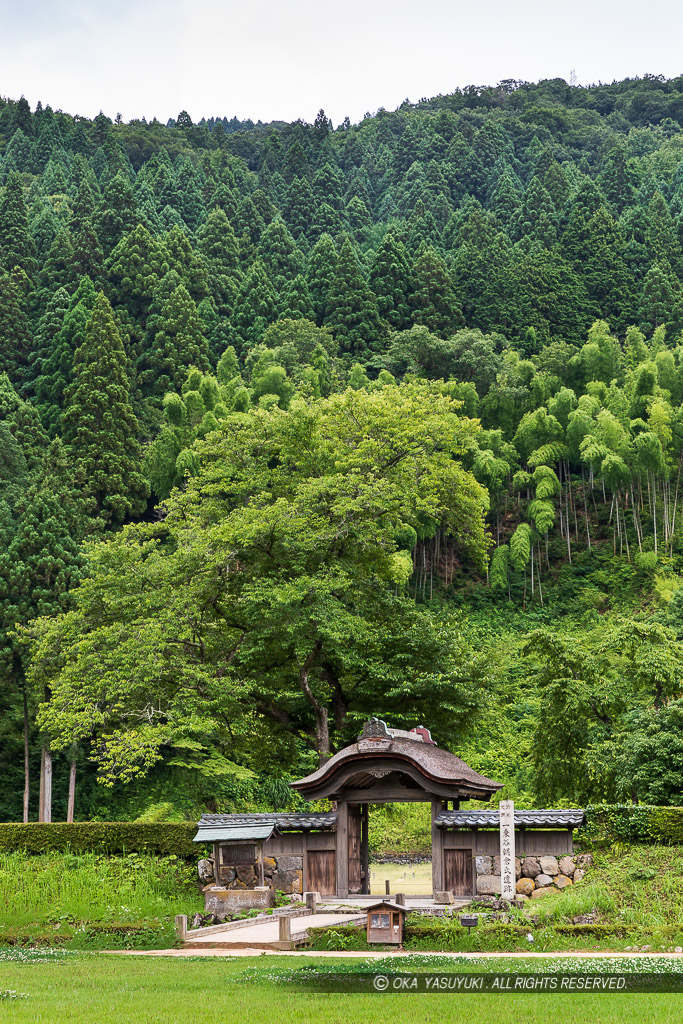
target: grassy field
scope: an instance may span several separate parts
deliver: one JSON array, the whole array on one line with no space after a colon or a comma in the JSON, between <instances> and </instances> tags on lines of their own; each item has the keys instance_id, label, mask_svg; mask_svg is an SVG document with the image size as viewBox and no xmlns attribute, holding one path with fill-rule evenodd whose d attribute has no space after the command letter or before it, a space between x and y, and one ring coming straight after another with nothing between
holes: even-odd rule
<instances>
[{"instance_id":1,"label":"grassy field","mask_svg":"<svg viewBox=\"0 0 683 1024\"><path fill-rule=\"evenodd\" d=\"M394 864L390 863L376 864L370 863L370 894L385 895L385 881L390 881L390 894L402 893L410 895L432 895L432 862L411 864Z\"/></svg>"},{"instance_id":2,"label":"grassy field","mask_svg":"<svg viewBox=\"0 0 683 1024\"><path fill-rule=\"evenodd\" d=\"M397 1018L404 1024L467 1020L468 1024L488 1024L494 1015L498 1024L516 1024L521 1020L535 1024L623 1024L633 1021L677 1024L683 1012L683 995L669 994L445 994L316 994L294 990L276 981L278 970L292 967L293 961L276 958L189 960L128 957L102 954L82 955L52 963L4 963L0 953L0 991L14 990L26 997L0 999L0 1020L20 1024L101 1024L191 1024L209 1021L279 1024L283 1022L327 1024L394 1023ZM335 971L339 965L330 960L325 967ZM296 960L296 969L306 966L306 961Z\"/></svg>"},{"instance_id":3,"label":"grassy field","mask_svg":"<svg viewBox=\"0 0 683 1024\"><path fill-rule=\"evenodd\" d=\"M163 948L173 944L173 918L178 913L190 914L203 909L203 901L197 885L196 867L177 858L134 854L126 856L106 856L98 854L50 854L28 857L20 853L0 853L0 944L23 943L73 944L92 948L103 947Z\"/></svg>"}]
</instances>

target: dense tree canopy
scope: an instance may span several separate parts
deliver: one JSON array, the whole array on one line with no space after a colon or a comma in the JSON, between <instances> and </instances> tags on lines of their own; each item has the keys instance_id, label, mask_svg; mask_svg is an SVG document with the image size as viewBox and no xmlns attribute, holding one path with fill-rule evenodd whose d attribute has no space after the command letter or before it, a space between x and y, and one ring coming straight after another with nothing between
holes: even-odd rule
<instances>
[{"instance_id":1,"label":"dense tree canopy","mask_svg":"<svg viewBox=\"0 0 683 1024\"><path fill-rule=\"evenodd\" d=\"M56 806L73 741L89 738L107 780L147 771L159 793L185 771L184 813L194 813L211 777L223 781L208 799L247 807L264 775L284 777L353 736L359 717L381 711L396 721L444 723L441 740L523 800L683 799L678 741L683 437L683 80L646 77L584 88L556 80L466 89L334 127L322 111L313 124L257 123L224 117L112 123L0 97L0 531L5 580L0 596L2 709L0 816L21 815L18 759L28 738L28 778L46 741L55 747ZM82 806L113 815L116 797L98 798L93 765L83 770ZM35 665L19 631L41 614ZM132 778L131 814L151 802ZM269 764L253 761L264 740L272 744ZM95 678L101 654L108 668L104 691ZM53 701L34 716L54 680Z\"/></svg>"}]
</instances>

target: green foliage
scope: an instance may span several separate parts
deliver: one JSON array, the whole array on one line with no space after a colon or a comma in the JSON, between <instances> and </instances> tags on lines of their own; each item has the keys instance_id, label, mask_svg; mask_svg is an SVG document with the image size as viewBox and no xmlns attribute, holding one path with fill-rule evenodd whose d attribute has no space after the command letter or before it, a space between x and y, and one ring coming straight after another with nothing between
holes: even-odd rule
<instances>
[{"instance_id":1,"label":"green foliage","mask_svg":"<svg viewBox=\"0 0 683 1024\"><path fill-rule=\"evenodd\" d=\"M678 85L646 78L568 90L556 81L461 91L332 128L325 116L291 125L210 118L194 125L185 111L171 123L82 118L8 99L0 102L0 373L0 463L3 570L0 597L5 672L0 700L0 774L7 807L19 803L24 725L21 641L10 639L15 623L66 609L82 570L81 538L141 519L159 524L158 548L174 547L175 520L162 527L175 500L191 501L216 435L261 429L280 438L281 416L305 435L305 414L349 388L359 400L392 402L397 386L446 381L446 396L483 427L464 441L455 461L481 487L485 524L477 514L456 535L424 494L412 515L378 520L377 534L353 571L370 579L380 563L382 586L428 615L463 616L457 638L481 627L500 688L484 710L485 734L449 736L517 794L677 803L681 798L677 603L663 607L661 578L680 573L682 528L680 474L683 445L682 251L683 167L675 134L681 119ZM272 738L278 767L305 760L316 727L313 706L281 668L263 656L263 698L250 681L248 696L230 692L247 735ZM253 759L239 729L226 740L210 714L196 757L161 744L162 759L183 761L195 778L216 749L223 780ZM335 744L352 735L351 719L384 705L402 714L398 691L379 669L375 688L349 714L329 704ZM182 641L185 654L197 643L212 667L227 638L212 618L223 605L211 591ZM507 652L540 626L566 651L545 678L531 658L513 666ZM356 652L355 676L380 662L377 638L343 632L331 606L315 607L332 635ZM241 490L221 510L229 523L285 497ZM349 502L352 472L371 480L384 455L370 437L368 463L338 470ZM32 691L27 703L32 815L39 742ZM317 593L329 595L337 568L348 581L346 553L336 548ZM285 571L301 583L309 569L289 533ZM325 493L332 469L318 464L318 449L305 487ZM234 549L255 558L254 524L250 518ZM290 437L281 474L300 472L300 451ZM323 548L328 541L308 497L305 518ZM296 601L280 579L272 585L290 612ZM480 553L480 531L493 550L488 577ZM334 685L318 675L312 693L328 698ZM437 712L444 694L431 684L426 697ZM147 503L147 480L163 505L154 511ZM642 632L660 619L676 633ZM92 795L95 783L79 769L79 786ZM176 663L165 646L157 655L167 667ZM550 709L572 723L554 728ZM403 675L411 679L410 657L403 652ZM265 588L273 568L261 568Z\"/></svg>"},{"instance_id":2,"label":"green foliage","mask_svg":"<svg viewBox=\"0 0 683 1024\"><path fill-rule=\"evenodd\" d=\"M416 803L414 804L392 804L372 806L370 810L368 835L370 852L374 854L431 855L431 810L428 804Z\"/></svg>"},{"instance_id":3,"label":"green foliage","mask_svg":"<svg viewBox=\"0 0 683 1024\"><path fill-rule=\"evenodd\" d=\"M363 276L353 248L348 238L343 243L337 264L334 278L327 294L325 322L339 342L341 350L354 356L365 355L379 348L383 332L376 299Z\"/></svg>"},{"instance_id":4,"label":"green foliage","mask_svg":"<svg viewBox=\"0 0 683 1024\"><path fill-rule=\"evenodd\" d=\"M121 521L131 514L142 511L149 489L141 473L141 449L138 439L138 425L129 402L129 386L125 353L108 300L100 292L87 323L85 340L74 355L74 382L66 389L66 404L62 420L63 436L73 462L75 478L83 492L89 499L91 511L106 522Z\"/></svg>"},{"instance_id":5,"label":"green foliage","mask_svg":"<svg viewBox=\"0 0 683 1024\"><path fill-rule=\"evenodd\" d=\"M577 840L587 842L594 846L602 846L618 843L644 843L681 844L683 840L683 808L654 806L646 804L621 804L611 805L587 805L585 825L576 833Z\"/></svg>"},{"instance_id":6,"label":"green foliage","mask_svg":"<svg viewBox=\"0 0 683 1024\"><path fill-rule=\"evenodd\" d=\"M401 592L393 536L405 523L416 528L422 518L444 523L473 560L484 561L484 492L457 460L477 426L460 418L450 399L433 385L391 385L372 392L352 391L307 405L299 401L286 413L272 405L230 418L198 448L200 471L168 500L169 513L162 527L130 527L93 551L89 576L78 590L76 611L38 626L32 680L37 686L49 685L53 697L40 716L58 748L89 737L101 779L111 782L144 774L161 756L161 748L176 747L176 761L208 774L250 775L228 756L249 729L248 701L266 699L259 728L266 727L272 707L276 723L285 707L293 730L312 736L321 758L330 750L330 703L341 700L354 718L379 705L403 716L422 708L428 689L444 724L457 729L476 711L478 689L487 686L456 626L436 619ZM111 622L101 595L112 587L121 588L115 621ZM187 411L194 383L191 373L184 399ZM169 529L175 541L170 545L158 543ZM221 613L205 615L208 601Z\"/></svg>"},{"instance_id":7,"label":"green foliage","mask_svg":"<svg viewBox=\"0 0 683 1024\"><path fill-rule=\"evenodd\" d=\"M55 852L78 854L93 852L110 854L131 853L155 853L164 856L173 855L177 857L196 858L200 847L191 841L196 833L196 824L191 822L138 823L134 822L55 822L51 823L0 823L0 852L23 851L31 856Z\"/></svg>"}]
</instances>

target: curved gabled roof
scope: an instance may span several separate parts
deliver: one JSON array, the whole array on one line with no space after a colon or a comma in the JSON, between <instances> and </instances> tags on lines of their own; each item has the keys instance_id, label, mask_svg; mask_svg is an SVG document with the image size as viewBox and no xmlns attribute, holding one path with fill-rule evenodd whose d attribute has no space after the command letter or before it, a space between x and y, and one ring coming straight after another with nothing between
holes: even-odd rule
<instances>
[{"instance_id":1,"label":"curved gabled roof","mask_svg":"<svg viewBox=\"0 0 683 1024\"><path fill-rule=\"evenodd\" d=\"M489 796L502 788L501 784L478 773L457 756L436 746L432 741L427 730L410 733L388 729L383 722L372 720L365 728L358 741L343 749L310 775L291 784L293 788L307 795L321 795L332 792L346 781L366 773L380 777L394 771L408 773L416 783L428 791L435 791L433 787L447 787L456 796L459 789L465 794Z\"/></svg>"}]
</instances>

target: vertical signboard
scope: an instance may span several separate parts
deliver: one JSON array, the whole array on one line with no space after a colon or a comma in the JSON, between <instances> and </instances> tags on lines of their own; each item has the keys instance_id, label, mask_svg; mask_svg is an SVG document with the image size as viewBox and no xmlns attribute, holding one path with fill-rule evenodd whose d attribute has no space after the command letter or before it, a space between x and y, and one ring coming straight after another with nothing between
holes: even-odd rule
<instances>
[{"instance_id":1,"label":"vertical signboard","mask_svg":"<svg viewBox=\"0 0 683 1024\"><path fill-rule=\"evenodd\" d=\"M505 800L499 802L500 826L500 861L501 883L501 898L507 900L514 900L516 895L515 850L514 801Z\"/></svg>"}]
</instances>

